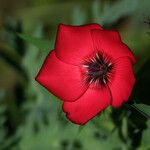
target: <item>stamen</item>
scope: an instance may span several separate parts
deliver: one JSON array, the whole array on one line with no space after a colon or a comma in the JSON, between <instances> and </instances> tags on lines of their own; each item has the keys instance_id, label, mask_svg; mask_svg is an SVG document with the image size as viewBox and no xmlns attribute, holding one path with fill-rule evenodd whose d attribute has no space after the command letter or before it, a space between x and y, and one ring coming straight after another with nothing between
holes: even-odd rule
<instances>
[{"instance_id":1,"label":"stamen","mask_svg":"<svg viewBox=\"0 0 150 150\"><path fill-rule=\"evenodd\" d=\"M85 68L88 68L90 66L86 65L81 65Z\"/></svg>"},{"instance_id":2,"label":"stamen","mask_svg":"<svg viewBox=\"0 0 150 150\"><path fill-rule=\"evenodd\" d=\"M108 67L112 65L112 63L110 63L109 62Z\"/></svg>"},{"instance_id":3,"label":"stamen","mask_svg":"<svg viewBox=\"0 0 150 150\"><path fill-rule=\"evenodd\" d=\"M99 53L97 52L94 57L92 57L88 59L87 58L84 65L83 63L83 67L86 69L85 74L86 72L85 77L85 79L83 79L87 82L86 83L90 84L94 84L93 83L97 85L105 85L109 82L110 82L112 70L113 69L113 65L111 59L107 56L105 56L101 53Z\"/></svg>"},{"instance_id":4,"label":"stamen","mask_svg":"<svg viewBox=\"0 0 150 150\"><path fill-rule=\"evenodd\" d=\"M99 56L98 53L96 53L96 56L99 60Z\"/></svg>"},{"instance_id":5,"label":"stamen","mask_svg":"<svg viewBox=\"0 0 150 150\"><path fill-rule=\"evenodd\" d=\"M88 83L90 84L93 83L94 79L90 79L92 80Z\"/></svg>"}]
</instances>

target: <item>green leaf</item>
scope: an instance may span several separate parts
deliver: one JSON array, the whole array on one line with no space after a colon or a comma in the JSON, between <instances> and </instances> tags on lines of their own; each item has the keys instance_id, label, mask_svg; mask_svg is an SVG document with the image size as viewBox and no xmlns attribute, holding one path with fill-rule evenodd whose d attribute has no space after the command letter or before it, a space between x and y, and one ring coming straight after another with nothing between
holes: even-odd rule
<instances>
[{"instance_id":1,"label":"green leaf","mask_svg":"<svg viewBox=\"0 0 150 150\"><path fill-rule=\"evenodd\" d=\"M142 136L141 146L140 146L138 150L149 150L150 148L150 144L149 140L150 136L150 119L147 123L147 128L143 131Z\"/></svg>"},{"instance_id":2,"label":"green leaf","mask_svg":"<svg viewBox=\"0 0 150 150\"><path fill-rule=\"evenodd\" d=\"M79 5L78 5L73 9L72 18L72 24L75 25L80 25L85 23L86 21L86 13L84 9Z\"/></svg>"},{"instance_id":3,"label":"green leaf","mask_svg":"<svg viewBox=\"0 0 150 150\"><path fill-rule=\"evenodd\" d=\"M46 40L38 38L24 34L18 34L18 36L27 42L34 45L35 46L39 49L43 51L47 51L50 47L50 41L48 40Z\"/></svg>"},{"instance_id":4,"label":"green leaf","mask_svg":"<svg viewBox=\"0 0 150 150\"><path fill-rule=\"evenodd\" d=\"M150 119L150 106L149 105L141 104L132 104L134 105L130 105L142 114L147 118Z\"/></svg>"},{"instance_id":5,"label":"green leaf","mask_svg":"<svg viewBox=\"0 0 150 150\"><path fill-rule=\"evenodd\" d=\"M0 88L0 101L4 98L6 93L5 94L5 90Z\"/></svg>"},{"instance_id":6,"label":"green leaf","mask_svg":"<svg viewBox=\"0 0 150 150\"><path fill-rule=\"evenodd\" d=\"M108 25L112 24L116 22L121 18L125 16L127 16L134 12L136 9L138 2L138 0L132 0L134 1L128 0L124 0L118 1L112 5L112 4L106 1L106 4L105 2L102 8L101 5L102 7L102 3L100 1L96 0L93 3L92 7L92 11L94 22L100 22L101 25Z\"/></svg>"},{"instance_id":7,"label":"green leaf","mask_svg":"<svg viewBox=\"0 0 150 150\"><path fill-rule=\"evenodd\" d=\"M83 129L84 129L85 125L80 125L78 129L79 134Z\"/></svg>"}]
</instances>

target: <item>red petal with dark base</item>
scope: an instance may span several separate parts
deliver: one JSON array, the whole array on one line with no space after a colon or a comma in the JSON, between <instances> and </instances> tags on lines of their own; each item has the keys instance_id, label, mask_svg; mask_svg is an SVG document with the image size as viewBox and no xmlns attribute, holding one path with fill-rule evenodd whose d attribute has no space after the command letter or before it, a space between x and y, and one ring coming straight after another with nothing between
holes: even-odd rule
<instances>
[{"instance_id":1,"label":"red petal with dark base","mask_svg":"<svg viewBox=\"0 0 150 150\"><path fill-rule=\"evenodd\" d=\"M95 116L110 105L111 97L109 89L106 87L102 89L97 87L92 87L87 90L84 95L80 97L77 101L73 102L64 102L63 107L63 111L67 113L66 115L68 119L74 123L82 125L84 124Z\"/></svg>"},{"instance_id":2,"label":"red petal with dark base","mask_svg":"<svg viewBox=\"0 0 150 150\"><path fill-rule=\"evenodd\" d=\"M85 92L88 87L84 85L83 81L82 80L82 73L79 67L77 66L69 65L60 61L55 55L55 53L53 50L47 57L39 73L36 78L37 81L46 88L52 93L59 98L65 101L74 101L78 98Z\"/></svg>"},{"instance_id":3,"label":"red petal with dark base","mask_svg":"<svg viewBox=\"0 0 150 150\"><path fill-rule=\"evenodd\" d=\"M120 57L124 57L126 56L130 58L133 64L134 62L135 64L135 59L132 53L128 47L121 41L121 38L118 32L116 31L99 30L95 30L97 29L91 31L92 37L94 44L95 49L99 50L109 55L110 56L114 59L116 59Z\"/></svg>"},{"instance_id":4,"label":"red petal with dark base","mask_svg":"<svg viewBox=\"0 0 150 150\"><path fill-rule=\"evenodd\" d=\"M130 59L123 57L125 58L120 58L115 61L114 68L114 73L112 77L111 83L109 84L110 90L112 94L112 106L115 107L120 107L124 101L127 101L132 91L135 81L134 73L133 72L133 68Z\"/></svg>"},{"instance_id":5,"label":"red petal with dark base","mask_svg":"<svg viewBox=\"0 0 150 150\"><path fill-rule=\"evenodd\" d=\"M93 46L93 42L92 42L90 30L93 29L98 29L102 30L102 28L101 26L97 24L93 24L78 26L72 26L60 24L58 29L56 41L55 48L56 52L56 56L63 61L70 64L77 65L81 64L84 58L86 57L94 51Z\"/></svg>"}]
</instances>

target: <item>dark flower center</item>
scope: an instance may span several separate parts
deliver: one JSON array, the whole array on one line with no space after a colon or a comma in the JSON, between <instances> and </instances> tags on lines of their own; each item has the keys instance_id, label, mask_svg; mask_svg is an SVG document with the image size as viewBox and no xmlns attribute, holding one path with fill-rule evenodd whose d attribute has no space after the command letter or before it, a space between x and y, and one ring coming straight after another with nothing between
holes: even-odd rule
<instances>
[{"instance_id":1,"label":"dark flower center","mask_svg":"<svg viewBox=\"0 0 150 150\"><path fill-rule=\"evenodd\" d=\"M104 55L100 53L96 53L92 58L90 58L84 63L83 67L87 68L86 69L86 73L85 78L86 83L91 84L91 83L95 83L99 85L103 85L107 84L110 80L112 70L113 66L113 65L110 58L105 56Z\"/></svg>"}]
</instances>

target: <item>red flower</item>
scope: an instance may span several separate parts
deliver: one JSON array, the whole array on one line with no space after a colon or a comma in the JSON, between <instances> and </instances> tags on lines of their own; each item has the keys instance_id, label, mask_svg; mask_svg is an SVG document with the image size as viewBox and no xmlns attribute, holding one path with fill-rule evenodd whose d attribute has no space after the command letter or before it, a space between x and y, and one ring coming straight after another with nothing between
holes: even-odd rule
<instances>
[{"instance_id":1,"label":"red flower","mask_svg":"<svg viewBox=\"0 0 150 150\"><path fill-rule=\"evenodd\" d=\"M123 102L127 101L131 93L135 80L133 70L133 64L135 63L135 59L132 53L127 46L123 43L119 34L117 31L104 30L101 26L97 24L93 24L78 26L69 26L60 24L59 26L54 50L51 51L47 57L39 73L36 78L37 81L46 88L52 93L56 96L64 101L63 106L63 110L66 114L67 118L74 123L79 124L84 124L99 113L110 105L114 107L120 107L123 103Z\"/></svg>"}]
</instances>

